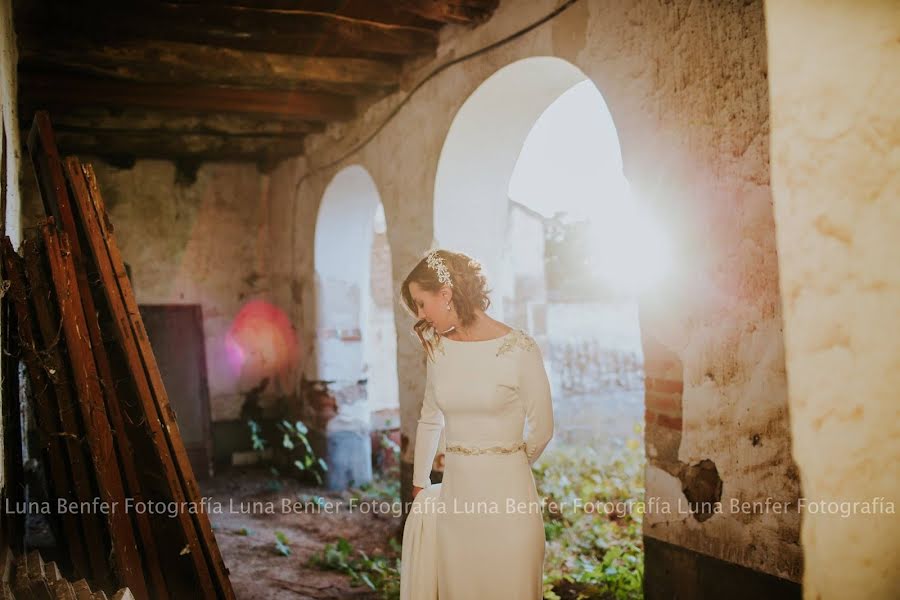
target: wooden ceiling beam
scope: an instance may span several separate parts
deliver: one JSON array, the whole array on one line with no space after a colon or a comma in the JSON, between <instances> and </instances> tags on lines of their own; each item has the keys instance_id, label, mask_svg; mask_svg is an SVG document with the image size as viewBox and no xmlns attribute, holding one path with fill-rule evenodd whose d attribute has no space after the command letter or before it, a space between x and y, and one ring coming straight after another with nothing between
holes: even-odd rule
<instances>
[{"instance_id":1,"label":"wooden ceiling beam","mask_svg":"<svg viewBox=\"0 0 900 600\"><path fill-rule=\"evenodd\" d=\"M479 24L489 19L499 4L499 0L397 0L398 9L414 14L422 18L448 24L471 25Z\"/></svg>"},{"instance_id":2,"label":"wooden ceiling beam","mask_svg":"<svg viewBox=\"0 0 900 600\"><path fill-rule=\"evenodd\" d=\"M54 128L71 131L94 130L98 132L122 130L130 131L167 132L177 134L199 134L252 137L257 136L297 137L324 130L324 123L295 120L278 120L239 115L219 114L197 114L136 109L114 110L91 107L59 107L60 110L51 112L51 118ZM22 126L27 128L38 106L20 106L19 111Z\"/></svg>"},{"instance_id":3,"label":"wooden ceiling beam","mask_svg":"<svg viewBox=\"0 0 900 600\"><path fill-rule=\"evenodd\" d=\"M172 84L152 84L95 79L83 77L53 75L23 71L19 75L20 104L50 109L60 105L117 108L139 108L196 112L229 113L314 121L346 120L354 115L354 101L353 97L315 92L254 89Z\"/></svg>"},{"instance_id":4,"label":"wooden ceiling beam","mask_svg":"<svg viewBox=\"0 0 900 600\"><path fill-rule=\"evenodd\" d=\"M303 0L302 4L294 0L173 0L173 4L216 5L239 6L258 9L275 10L296 10L300 8L306 11L332 13L356 19L391 24L436 29L446 24L470 25L480 23L489 18L498 5L500 0Z\"/></svg>"},{"instance_id":5,"label":"wooden ceiling beam","mask_svg":"<svg viewBox=\"0 0 900 600\"><path fill-rule=\"evenodd\" d=\"M297 89L356 95L360 95L378 90L393 90L400 82L400 64L374 60L290 55L238 50L175 42L127 41L117 44L95 44L86 39L25 38L20 49L20 67L27 70L60 70L126 80L159 83L185 82L272 88L288 90Z\"/></svg>"},{"instance_id":6,"label":"wooden ceiling beam","mask_svg":"<svg viewBox=\"0 0 900 600\"><path fill-rule=\"evenodd\" d=\"M138 159L154 159L172 161L176 166L176 180L189 183L195 180L198 168L204 162L230 162L253 163L263 172L269 172L282 160L304 154L302 139L288 140L260 137L255 139L193 135L163 135L134 132L126 135L118 134L58 132L56 138L62 155L94 156L120 168L132 168Z\"/></svg>"},{"instance_id":7,"label":"wooden ceiling beam","mask_svg":"<svg viewBox=\"0 0 900 600\"><path fill-rule=\"evenodd\" d=\"M296 0L172 0L172 4L190 4L222 7L222 5L271 10L294 10L301 9L305 11L337 14L349 18L380 23L387 25L397 25L436 30L446 23L427 19L405 9L400 1L394 0L303 0L301 4Z\"/></svg>"},{"instance_id":8,"label":"wooden ceiling beam","mask_svg":"<svg viewBox=\"0 0 900 600\"><path fill-rule=\"evenodd\" d=\"M279 155L299 155L303 153L303 138L288 139L268 136L246 137L220 136L200 134L173 134L169 132L128 131L108 132L57 131L55 136L63 154L130 155L152 158L210 157L242 159Z\"/></svg>"},{"instance_id":9,"label":"wooden ceiling beam","mask_svg":"<svg viewBox=\"0 0 900 600\"><path fill-rule=\"evenodd\" d=\"M22 24L28 36L38 34L49 25L52 34L86 36L96 41L129 40L137 39L181 42L273 53L324 56L356 55L409 56L433 53L437 45L437 32L431 29L388 24L351 18L335 14L296 9L265 9L241 6L214 6L160 2L140 2L135 4L111 3L94 0L85 0L79 3L50 2L44 14L50 19L45 23L30 21Z\"/></svg>"}]
</instances>

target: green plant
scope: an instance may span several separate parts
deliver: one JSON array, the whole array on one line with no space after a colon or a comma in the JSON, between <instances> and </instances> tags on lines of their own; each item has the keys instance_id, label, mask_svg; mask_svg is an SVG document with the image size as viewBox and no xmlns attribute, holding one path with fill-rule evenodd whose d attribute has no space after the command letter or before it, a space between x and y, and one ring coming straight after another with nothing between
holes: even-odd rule
<instances>
[{"instance_id":1,"label":"green plant","mask_svg":"<svg viewBox=\"0 0 900 600\"><path fill-rule=\"evenodd\" d=\"M254 450L260 451L264 450L266 446L266 442L261 433L261 426L253 419L247 421L250 431L252 446Z\"/></svg>"},{"instance_id":2,"label":"green plant","mask_svg":"<svg viewBox=\"0 0 900 600\"><path fill-rule=\"evenodd\" d=\"M341 572L350 576L352 585L365 585L378 594L382 600L395 600L399 598L400 584L400 559L381 555L370 556L360 548L354 553L352 545L347 539L340 537L337 542L325 546L322 551L313 555L310 559L310 564L319 568ZM400 547L396 540L390 539L391 549L395 556L400 555Z\"/></svg>"},{"instance_id":3,"label":"green plant","mask_svg":"<svg viewBox=\"0 0 900 600\"><path fill-rule=\"evenodd\" d=\"M620 448L601 453L588 447L559 447L547 452L536 466L535 477L541 496L547 498L548 505L559 506L562 510L545 510L544 515L547 550L544 575L544 598L550 600L589 598L630 600L642 598L643 565L642 526L643 476L645 461L641 440L642 426L635 427L636 438L630 439ZM625 509L608 512L599 508L604 503ZM574 498L583 499L580 509L574 507Z\"/></svg>"},{"instance_id":4,"label":"green plant","mask_svg":"<svg viewBox=\"0 0 900 600\"><path fill-rule=\"evenodd\" d=\"M291 422L287 420L282 420L276 425L281 434L281 448L287 455L293 466L297 468L302 474L311 473L319 485L324 482L320 473L329 470L326 461L320 457L316 457L307 435L309 430L302 421ZM249 419L247 423L250 430L251 441L253 449L260 452L266 449L268 442L263 436L261 426L255 420ZM267 487L271 491L280 491L283 486L277 479L281 477L281 472L273 465L271 470L276 480L270 481Z\"/></svg>"},{"instance_id":5,"label":"green plant","mask_svg":"<svg viewBox=\"0 0 900 600\"><path fill-rule=\"evenodd\" d=\"M308 429L300 420L293 423L283 420L277 425L282 434L282 447L293 453L297 449L298 443L303 445L303 451L301 457L293 461L293 465L302 472L311 472L315 477L320 486L323 481L318 469L312 467L319 466L323 472L328 470L326 462L320 457L316 457L307 437Z\"/></svg>"},{"instance_id":6,"label":"green plant","mask_svg":"<svg viewBox=\"0 0 900 600\"><path fill-rule=\"evenodd\" d=\"M275 534L276 540L275 545L275 549L277 553L283 556L287 556L291 554L291 550L289 545L289 541L285 534L280 531L276 531Z\"/></svg>"}]
</instances>

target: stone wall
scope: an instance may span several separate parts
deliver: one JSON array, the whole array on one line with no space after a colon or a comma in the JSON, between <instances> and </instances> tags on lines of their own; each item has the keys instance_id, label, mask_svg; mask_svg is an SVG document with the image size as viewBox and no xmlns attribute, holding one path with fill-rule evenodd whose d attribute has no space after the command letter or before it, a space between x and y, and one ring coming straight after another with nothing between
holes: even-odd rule
<instances>
[{"instance_id":1,"label":"stone wall","mask_svg":"<svg viewBox=\"0 0 900 600\"><path fill-rule=\"evenodd\" d=\"M245 392L260 383L257 375L237 372L229 362L225 342L227 333L242 306L251 300L262 299L280 305L273 291L272 280L280 262L272 252L277 241L270 238L272 201L267 176L260 174L254 165L232 164L206 164L199 169L196 181L191 184L177 184L174 164L166 161L140 160L130 169L113 168L100 160L82 159L93 164L124 260L129 266L138 304L200 304L202 308L212 422L238 419ZM31 167L28 163L22 174L25 226L34 225L44 214ZM293 392L292 383L273 378L261 397L263 406L276 396ZM285 304L282 310L289 312L289 305Z\"/></svg>"},{"instance_id":2,"label":"stone wall","mask_svg":"<svg viewBox=\"0 0 900 600\"><path fill-rule=\"evenodd\" d=\"M799 466L804 495L812 508L823 502L860 503L852 514L843 517L844 503L805 514L802 531L805 562L804 589L806 598L900 598L900 520L895 516L900 494L897 466L900 461L900 336L900 175L900 5L891 0L823 4L803 0L788 3L767 1L772 122L772 168L784 312L793 453Z\"/></svg>"},{"instance_id":3,"label":"stone wall","mask_svg":"<svg viewBox=\"0 0 900 600\"><path fill-rule=\"evenodd\" d=\"M531 24L557 7L556 1L518 2L507 0L488 23L473 30L450 28L443 33L436 58L408 70L403 89L372 106L359 118L308 138L308 162L285 163L272 174L273 197L280 198L283 230L277 237L294 243L275 252L294 261L290 282L299 315L313 310L311 248L316 209L328 182L344 167L360 164L372 175L384 204L392 252L394 289L432 243L435 178L442 145L455 115L468 96L498 69L525 58L550 55L571 62L598 86L613 115L621 142L625 173L637 198L646 203L661 220L673 241L676 269L665 284L642 299L640 313L649 394L666 394L665 408L654 400L647 428L647 495L673 504L693 495L699 476L715 475L709 490L723 501L774 498L791 503L799 497L799 478L791 459L774 222L768 172L768 100L765 29L762 3L608 2L581 0L549 22L507 44L444 71L421 87L373 139L354 152L427 72L449 60L484 47ZM658 514L645 519L645 536L797 582L802 574L798 515ZM403 456L407 490L416 423L423 395L423 352L409 330L412 320L400 306L396 306ZM315 332L304 326L306 344Z\"/></svg>"}]
</instances>

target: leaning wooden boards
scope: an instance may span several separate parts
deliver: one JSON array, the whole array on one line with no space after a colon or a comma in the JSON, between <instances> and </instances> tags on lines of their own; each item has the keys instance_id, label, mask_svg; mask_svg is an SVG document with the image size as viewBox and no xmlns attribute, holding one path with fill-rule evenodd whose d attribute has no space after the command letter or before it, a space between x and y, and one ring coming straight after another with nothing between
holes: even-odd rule
<instances>
[{"instance_id":1,"label":"leaning wooden boards","mask_svg":"<svg viewBox=\"0 0 900 600\"><path fill-rule=\"evenodd\" d=\"M24 361L30 376L53 495L83 502L95 497L120 508L110 514L61 518L61 532L73 555L72 570L109 589L127 584L136 599L179 598L234 599L234 594L155 359L112 230L92 168L71 157L62 162L57 152L48 114L38 112L27 142L47 215L39 234L26 240L24 261L7 241L3 247L4 270L11 281ZM172 507L176 510L163 514L136 511L133 507L148 503Z\"/></svg>"}]
</instances>

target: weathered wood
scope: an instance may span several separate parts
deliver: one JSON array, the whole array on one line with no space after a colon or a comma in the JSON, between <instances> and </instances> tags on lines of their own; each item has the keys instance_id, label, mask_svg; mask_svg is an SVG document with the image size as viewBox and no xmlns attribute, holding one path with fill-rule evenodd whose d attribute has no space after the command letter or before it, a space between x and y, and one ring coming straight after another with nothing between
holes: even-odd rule
<instances>
[{"instance_id":1,"label":"weathered wood","mask_svg":"<svg viewBox=\"0 0 900 600\"><path fill-rule=\"evenodd\" d=\"M98 107L86 107L74 108L63 104L64 99L60 99L60 111L53 114L53 130L77 133L89 130L98 134L114 131L210 135L217 136L249 137L270 136L274 138L295 139L309 133L320 132L325 128L321 122L267 119L241 115L168 112L139 109L111 110ZM20 127L29 128L36 108L28 105L19 105Z\"/></svg>"},{"instance_id":2,"label":"weathered wood","mask_svg":"<svg viewBox=\"0 0 900 600\"><path fill-rule=\"evenodd\" d=\"M76 581L72 584L77 600L92 600L92 592L89 585L85 579L81 579Z\"/></svg>"},{"instance_id":3,"label":"weathered wood","mask_svg":"<svg viewBox=\"0 0 900 600\"><path fill-rule=\"evenodd\" d=\"M66 154L120 155L125 154L143 158L162 158L166 159L193 158L209 160L262 160L302 155L304 151L302 135L292 140L267 137L234 137L190 134L182 135L167 133L156 133L124 131L90 133L86 132L73 133L64 130L58 132L56 137L59 149Z\"/></svg>"},{"instance_id":4,"label":"weathered wood","mask_svg":"<svg viewBox=\"0 0 900 600\"><path fill-rule=\"evenodd\" d=\"M71 583L66 580L60 580L54 587L54 591L56 600L77 600L76 595Z\"/></svg>"},{"instance_id":5,"label":"weathered wood","mask_svg":"<svg viewBox=\"0 0 900 600\"><path fill-rule=\"evenodd\" d=\"M464 25L475 25L488 20L499 4L499 0L397 0L398 10L404 10L423 18L438 21L442 23L450 23Z\"/></svg>"},{"instance_id":6,"label":"weathered wood","mask_svg":"<svg viewBox=\"0 0 900 600\"><path fill-rule=\"evenodd\" d=\"M87 1L76 4L61 2L50 3L48 7L51 21L59 27L64 27L69 35L81 33L97 41L135 39L166 40L286 54L332 56L352 54L409 56L434 52L437 45L437 33L431 29L388 24L302 9L270 9L241 6L208 6L159 2L144 2L129 4Z\"/></svg>"},{"instance_id":7,"label":"weathered wood","mask_svg":"<svg viewBox=\"0 0 900 600\"><path fill-rule=\"evenodd\" d=\"M94 76L150 83L201 83L287 90L306 90L358 95L381 89L394 89L400 82L400 69L397 63L362 59L289 55L236 50L187 43L127 40L114 44L98 44L87 39L53 38L26 38L20 53L19 67L29 71L66 69Z\"/></svg>"},{"instance_id":8,"label":"weathered wood","mask_svg":"<svg viewBox=\"0 0 900 600\"><path fill-rule=\"evenodd\" d=\"M24 257L27 279L34 302L35 318L41 342L37 350L43 357L56 401L62 439L72 481L75 498L83 506L89 505L95 496L82 443L83 433L78 421L70 367L63 351L61 324L49 275L49 268L41 239L28 237L24 244ZM92 579L101 584L112 580L106 558L108 552L99 515L93 511L84 511L78 515L85 541L85 546Z\"/></svg>"},{"instance_id":9,"label":"weathered wood","mask_svg":"<svg viewBox=\"0 0 900 600\"><path fill-rule=\"evenodd\" d=\"M28 575L26 556L21 554L15 558L15 567L14 578L12 582L13 591L17 599L28 600L35 600L31 592L30 581Z\"/></svg>"},{"instance_id":10,"label":"weathered wood","mask_svg":"<svg viewBox=\"0 0 900 600\"><path fill-rule=\"evenodd\" d=\"M72 261L74 278L69 282L75 287L63 291L56 285L57 293L69 293L78 299L73 305L75 310L83 310L75 316L83 326L78 333L87 335L86 367L74 363L73 370L77 376L81 368L88 368L101 379L92 382L93 387L80 390L79 397L84 403L83 393L100 392L100 396L91 397L93 402L100 401L104 409L102 422L115 435L114 444L110 449L116 478L124 477L123 493L115 500L125 502L125 491L138 502L143 498L138 479L134 455L126 433L119 400L112 384L114 380L103 341L80 240L80 230L76 222L71 204L71 200L47 113L39 113L35 118L33 135L29 135L29 147L32 157L38 157L34 166L45 175L38 178L44 205L55 208L54 214L67 237L69 257ZM123 522L117 522L119 531L113 530L114 522L110 518L110 525L114 556L119 559L120 575L124 577L126 573L122 568L132 569L129 578L146 582L154 592L154 597L165 596L165 585L147 513L135 511L133 515L138 537L148 561L146 569L142 568L140 557L128 548L117 548L115 542L134 543L131 519L125 514ZM72 192L87 194L80 168L75 167L82 185ZM70 361L74 352L67 334ZM55 183L52 188L46 186L47 177ZM79 180L69 182L77 186Z\"/></svg>"},{"instance_id":11,"label":"weathered wood","mask_svg":"<svg viewBox=\"0 0 900 600\"><path fill-rule=\"evenodd\" d=\"M439 29L444 23L424 18L404 8L398 0L303 0L302 4L294 0L176 0L174 4L195 4L213 6L229 5L271 10L294 10L301 9L306 11L338 14L345 17L388 25L400 25L433 30ZM445 0L421 0L421 2L428 4Z\"/></svg>"},{"instance_id":12,"label":"weathered wood","mask_svg":"<svg viewBox=\"0 0 900 600\"><path fill-rule=\"evenodd\" d=\"M302 4L295 0L175 0L175 4L223 5L240 6L271 10L298 10L332 13L351 18L390 25L403 25L422 28L436 29L447 23L466 25L478 24L489 18L498 5L500 0L303 0Z\"/></svg>"},{"instance_id":13,"label":"weathered wood","mask_svg":"<svg viewBox=\"0 0 900 600\"><path fill-rule=\"evenodd\" d=\"M123 472L126 493L139 505L146 500L139 481L135 455L128 437L113 374L101 331L97 309L93 300L91 287L88 280L88 262L86 253L81 250L80 235L90 236L92 232L79 228L69 232L70 248L77 269L78 291L84 307L84 314L93 354L102 386L102 391L108 417L114 433L117 456ZM136 525L144 559L144 571L154 599L167 597L166 585L161 570L160 558L150 523L150 518L146 511L133 511L132 515ZM88 201L88 192L78 159L71 156L64 162L73 202L76 206Z\"/></svg>"},{"instance_id":14,"label":"weathered wood","mask_svg":"<svg viewBox=\"0 0 900 600\"><path fill-rule=\"evenodd\" d=\"M40 74L21 72L19 83L23 104L37 104L48 107L62 103L66 106L97 106L111 108L143 107L151 109L229 113L320 121L349 119L354 113L353 97L313 92L214 87L185 84L153 84L96 79L84 77Z\"/></svg>"},{"instance_id":15,"label":"weathered wood","mask_svg":"<svg viewBox=\"0 0 900 600\"><path fill-rule=\"evenodd\" d=\"M27 578L28 577L31 594L35 600L54 600L54 595L51 589L45 573L43 560L40 554L37 550L33 550L26 555Z\"/></svg>"},{"instance_id":16,"label":"weathered wood","mask_svg":"<svg viewBox=\"0 0 900 600\"><path fill-rule=\"evenodd\" d=\"M55 221L49 217L41 229L51 269L51 277L56 292L66 345L76 385L79 408L99 489L99 497L109 507L118 506L126 496L106 409L87 331L84 309L78 291L76 270L66 233L57 232ZM132 590L139 599L150 599L143 572L134 532L128 515L124 510L108 510L107 521L118 575Z\"/></svg>"},{"instance_id":17,"label":"weathered wood","mask_svg":"<svg viewBox=\"0 0 900 600\"><path fill-rule=\"evenodd\" d=\"M79 368L85 357L93 360L95 356L105 364L100 368L105 375L105 393L101 395L97 375L97 369L92 361L85 366L94 374L92 391L97 392L93 399L100 404L100 409L107 409L121 442L112 448L102 448L111 451L109 458L116 466L115 474L119 475L118 464L126 465L126 480L136 499L142 498L143 490L132 476L134 470L132 449L124 435L125 429L113 389L115 380L107 363L108 357L103 350L103 341L98 324L98 314L93 299L84 264L86 256L82 251L80 237L84 222L76 219L75 208L70 204L87 198L82 176L80 193L70 197L69 183L64 176L48 115L40 111L35 117L34 125L29 138L29 150L33 158L46 212L59 218L70 245L64 258L70 260L73 267L71 283L73 287L69 296L74 297L76 311L71 318L76 318L81 331L97 340L88 342L88 352L82 352L82 356L73 356L72 343L65 328L69 358L76 376L80 373ZM138 530L143 540L150 539L147 555L150 566L148 570L151 584L156 592L153 597L165 597L166 585L161 581L160 565L152 565L159 560L153 551L153 543L146 526L139 521ZM124 538L113 538L114 556L119 564L118 574L124 577L125 561L133 560L131 549L118 547L116 543ZM171 493L170 488L177 485L177 478L171 477L167 489L168 493L162 500L178 500L178 494ZM180 537L170 531L164 538L167 543L177 543ZM187 560L194 563L194 568L206 568L201 560L188 555ZM144 593L123 577L122 582L128 584L136 595ZM131 575L136 584L145 585L145 579L138 579L131 566ZM187 580L182 570L175 569L172 574ZM122 491L119 498L120 503L125 501L124 488L119 480ZM80 393L79 409L85 410L84 399ZM97 453L92 445L91 458L97 461ZM46 241L48 234L48 227L43 227L42 232ZM190 518L181 518L182 524L190 524ZM176 587L191 583L189 581L175 583ZM63 315L63 325L72 326ZM47 256L52 257L52 249L47 247ZM136 567L140 572L141 566L139 556ZM169 552L166 558L170 559L173 552ZM86 315L91 315L90 321L86 320ZM62 182L50 187L50 183ZM80 170L76 162L76 172ZM92 441L89 430L88 439ZM92 343L94 350L90 353ZM87 242L91 239L88 233Z\"/></svg>"},{"instance_id":18,"label":"weathered wood","mask_svg":"<svg viewBox=\"0 0 900 600\"><path fill-rule=\"evenodd\" d=\"M43 348L37 326L32 319L32 313L37 311L29 302L29 291L26 281L24 261L15 251L8 237L2 239L2 255L6 276L10 282L9 295L14 303L18 321L18 331L22 356L30 381L34 408L43 454L45 458L54 497L63 499L68 503L76 500L61 436L62 432L59 423L59 412L52 384L45 369L53 370L49 364L45 366L39 354L39 348ZM65 539L60 541L70 550L67 554L76 573L84 577L90 576L87 551L77 516L70 510L59 516Z\"/></svg>"},{"instance_id":19,"label":"weathered wood","mask_svg":"<svg viewBox=\"0 0 900 600\"><path fill-rule=\"evenodd\" d=\"M103 285L111 310L116 316L116 329L117 339L124 349L133 373L146 376L137 378L140 398L148 416L148 424L154 432L154 439L167 444L170 461L166 463L168 476L170 465L179 478L183 490L184 498L201 508L202 497L186 452L146 331L108 218L96 178L91 165L84 165L83 169L91 195L93 214L83 206L82 218L89 228L98 227L101 233L110 270L102 269ZM203 554L211 570L218 598L234 599L234 593L207 515L202 509L190 515L199 533ZM104 247L91 248L96 261L102 264ZM91 235L92 241L98 237Z\"/></svg>"},{"instance_id":20,"label":"weathered wood","mask_svg":"<svg viewBox=\"0 0 900 600\"><path fill-rule=\"evenodd\" d=\"M106 301L105 309L111 313L117 340L129 372L129 378L133 380L137 397L136 402L140 409L136 417L142 418L149 439L155 465L157 460L173 502L200 501L185 494L172 455L172 450L166 442L164 427L145 376L138 343L134 339L129 317L122 299L113 264L111 263L102 226L98 221L93 204L93 189L89 187L87 195L79 193L74 198L79 219L86 231L87 247L98 270L98 275ZM178 511L176 517L183 533L180 539L165 540L170 552L161 558L168 563L179 556L183 548L189 550L185 559L193 564L194 573L203 598L216 598L215 590L204 555L203 547L188 511ZM181 569L175 566L172 575L180 573ZM177 542L178 548L171 548L171 542ZM145 455L145 460L149 461L151 457Z\"/></svg>"}]
</instances>

